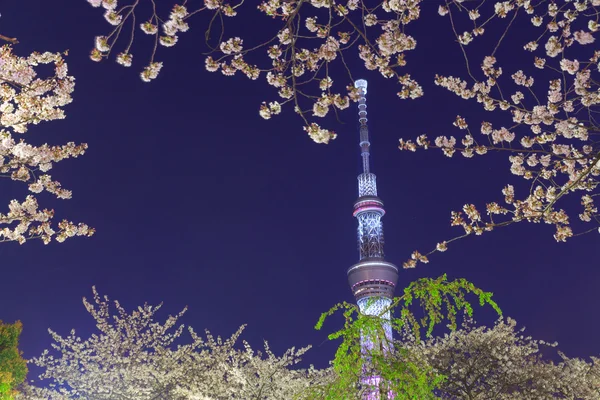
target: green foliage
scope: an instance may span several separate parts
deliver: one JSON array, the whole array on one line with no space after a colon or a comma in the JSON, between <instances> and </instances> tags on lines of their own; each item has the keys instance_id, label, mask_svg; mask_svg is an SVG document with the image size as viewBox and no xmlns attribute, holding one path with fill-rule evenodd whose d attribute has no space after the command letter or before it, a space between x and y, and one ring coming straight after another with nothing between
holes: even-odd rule
<instances>
[{"instance_id":1,"label":"green foliage","mask_svg":"<svg viewBox=\"0 0 600 400\"><path fill-rule=\"evenodd\" d=\"M18 345L19 337L22 331L22 324L19 320L13 324L6 324L0 321L0 400L13 400L15 393L15 388L24 381L27 373L27 367L26 360L23 359L21 353L18 349Z\"/></svg>"},{"instance_id":2,"label":"green foliage","mask_svg":"<svg viewBox=\"0 0 600 400\"><path fill-rule=\"evenodd\" d=\"M394 299L391 308L401 307L401 316L405 318L392 319L394 329L400 331L405 321L410 323L415 336L419 339L421 328L427 326L426 336L430 336L434 327L446 318L452 331L457 329L456 318L458 311L463 311L471 317L473 313L472 305L465 299L465 295L470 294L478 296L480 306L489 305L500 315L502 315L500 308L491 298L493 294L489 292L485 292L463 278L448 283L446 273L436 279L424 278L411 283L404 291L403 296ZM425 316L418 322L409 308L413 303L416 299L425 312Z\"/></svg>"},{"instance_id":3,"label":"green foliage","mask_svg":"<svg viewBox=\"0 0 600 400\"><path fill-rule=\"evenodd\" d=\"M357 305L344 302L336 305L321 315L315 327L319 331L327 318L341 311L344 318L343 328L329 335L330 340L342 339L342 342L336 352L333 364L334 378L332 382L317 388L313 388L307 397L333 400L353 398L361 398L362 394L374 388L367 383L360 384L361 380L369 376L382 377L377 387L384 394L393 391L398 399L414 399L425 400L435 398L433 391L445 378L437 374L421 360L415 358L397 342L391 341L385 336L384 326L389 323L394 331L401 333L408 329L419 341L423 328L429 338L435 326L445 321L452 330L457 329L457 313L462 311L472 317L473 307L465 296L470 295L478 296L480 306L488 304L501 316L501 311L496 303L491 299L492 293L483 291L464 279L459 279L449 282L445 274L436 279L423 278L411 283L403 292L402 296L394 298L389 308L374 316L361 314ZM366 340L374 344L372 349L365 352L360 340ZM415 316L413 303L417 304L423 315L420 319ZM391 311L391 318L388 322L382 317L387 311Z\"/></svg>"}]
</instances>

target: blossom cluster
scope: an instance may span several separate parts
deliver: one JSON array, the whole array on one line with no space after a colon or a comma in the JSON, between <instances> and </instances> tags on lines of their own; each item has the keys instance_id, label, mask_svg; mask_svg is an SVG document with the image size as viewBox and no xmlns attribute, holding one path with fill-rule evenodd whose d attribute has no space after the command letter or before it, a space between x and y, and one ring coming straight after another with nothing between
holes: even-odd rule
<instances>
[{"instance_id":1,"label":"blossom cluster","mask_svg":"<svg viewBox=\"0 0 600 400\"><path fill-rule=\"evenodd\" d=\"M150 82L157 77L162 67L162 62L154 61L159 43L162 47L172 47L178 43L180 33L188 32L189 26L187 20L196 13L207 10L230 17L235 16L237 5L233 6L221 0L205 0L200 8L189 11L185 1L181 4L174 4L168 16L159 16L156 9L156 4L147 0L148 4L152 3L145 21L136 26L136 14L140 5L140 1L131 2L119 7L119 3L123 0L86 0L92 7L104 9L104 19L114 28L106 35L97 36L90 54L92 60L98 62L109 57L122 33L123 27L129 23L132 27L128 43L115 57L116 63L129 68L133 62L133 56L131 50L138 27L144 35L154 36L154 46L147 64L139 75L144 82Z\"/></svg>"},{"instance_id":2,"label":"blossom cluster","mask_svg":"<svg viewBox=\"0 0 600 400\"><path fill-rule=\"evenodd\" d=\"M592 227L579 229L582 233L600 231L600 214L594 200L600 193L597 188L600 181L600 146L596 138L600 131L600 125L594 116L600 104L600 88L598 76L600 52L588 45L594 43L598 28L595 17L600 2L596 0L584 0L544 3L499 1L488 11L491 15L479 24L479 17L487 8L478 8L459 1L452 1L440 8L440 14L452 17L454 26L460 26L455 15L458 11L467 11L474 28L460 35L483 40L486 25L495 19L502 20L511 15L512 20L507 27L530 23L536 28L541 29L536 40L524 43L522 61L531 57L532 61L506 75L499 62L496 50L502 43L504 35L495 43L491 39L492 52L480 61L481 75L477 76L472 68L468 79L454 76L436 76L435 84L466 100L477 101L485 111L496 112L506 119L504 125L498 117L491 119L496 122L481 121L478 132L470 127L465 117L457 116L453 125L466 133L461 137L439 136L431 140L424 134L413 140L400 139L399 148L403 150L440 149L448 158L458 153L468 158L493 152L507 153L511 173L527 181L530 188L518 192L523 194L515 198L515 187L509 183L503 190L506 205L502 206L495 202L487 203L485 219L473 204L465 205L462 211L451 213L451 225L462 227L464 234L447 242L472 234L476 235L521 221L551 224L555 229L554 238L560 243L578 234L574 232L573 215L579 214L579 222L588 223ZM418 258L413 257L404 266L414 267ZM458 38L467 56L468 43ZM574 214L569 209L582 206L583 210ZM574 197L575 201L562 201Z\"/></svg>"},{"instance_id":3,"label":"blossom cluster","mask_svg":"<svg viewBox=\"0 0 600 400\"><path fill-rule=\"evenodd\" d=\"M75 158L85 153L87 145L70 142L64 145L52 146L46 144L35 146L27 143L23 138L23 134L27 132L29 125L65 118L63 107L72 101L71 95L74 89L74 78L68 75L67 65L60 53L33 53L25 58L14 54L11 45L4 45L0 51L0 174L15 181L26 183L31 194L23 201L11 200L7 214L0 213L0 241L16 241L22 244L28 239L41 238L46 245L54 237L59 243L72 236L91 236L95 231L84 224L75 224L66 220L59 223L58 227L52 228L53 210L40 209L35 195L45 191L61 199L71 199L71 191L66 189L48 173L56 163L68 158ZM45 64L54 65L54 75L46 78L39 77L35 67Z\"/></svg>"},{"instance_id":4,"label":"blossom cluster","mask_svg":"<svg viewBox=\"0 0 600 400\"><path fill-rule=\"evenodd\" d=\"M350 101L357 101L353 86L347 83L353 81L346 64L345 55L352 48L357 49L366 69L378 71L384 78L392 78L400 85L399 98L414 99L423 95L423 88L408 74L399 72L406 64L405 54L416 47L416 39L407 33L406 25L420 17L420 0L407 2L392 0L369 6L357 0L322 0L296 1L264 0L257 7L263 15L281 20L281 27L263 42L247 47L245 43L255 39L252 34L242 37L226 37L223 32L218 34L218 44L207 43L212 53L205 57L205 66L208 71L233 76L239 73L253 80L263 77L277 91L278 99L260 105L259 114L266 119L278 114L281 106L290 105L304 122L304 129L316 143L327 143L336 137L335 132L320 126L314 119L325 117L333 107L339 110L347 108ZM188 18L202 10L213 14L208 29L207 38L213 30L214 20L237 15L243 1L233 5L221 0L205 0L202 6L194 10L187 10L186 2L174 5L168 20L158 16L154 7L149 7L149 18L139 26L145 34L154 35L158 44L169 47L177 44L177 34L188 30ZM115 26L107 36L97 36L91 58L96 61L108 57L118 41L124 27L144 1L129 1L117 10L117 0L87 0L92 6L104 8L106 21ZM146 83L157 77L162 64L154 61L156 50L155 45L148 65L140 75ZM129 51L137 31L133 30L125 49L116 56L117 62L125 66L131 66L132 57ZM334 88L332 74L339 70L346 74L348 80L343 80L339 89ZM265 56L260 64L250 60L260 49ZM267 104L279 104L274 111Z\"/></svg>"}]
</instances>

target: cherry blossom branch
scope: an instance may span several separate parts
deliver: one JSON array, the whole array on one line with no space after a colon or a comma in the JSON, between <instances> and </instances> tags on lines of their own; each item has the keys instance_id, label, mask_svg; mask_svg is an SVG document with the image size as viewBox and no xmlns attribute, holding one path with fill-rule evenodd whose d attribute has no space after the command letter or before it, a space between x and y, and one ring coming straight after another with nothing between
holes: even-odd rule
<instances>
[{"instance_id":1,"label":"cherry blossom branch","mask_svg":"<svg viewBox=\"0 0 600 400\"><path fill-rule=\"evenodd\" d=\"M24 201L11 200L6 214L0 213L0 242L15 241L22 244L31 239L40 239L47 245L54 237L59 243L72 236L92 236L95 230L84 224L77 224L64 220L53 226L52 221L54 210L40 209L35 194L46 191L61 199L71 199L71 191L66 189L47 172L52 169L54 164L68 158L75 158L85 153L88 144L76 144L72 142L58 146L50 146L46 144L35 146L29 144L23 139L15 140L16 136L21 136L27 132L28 125L65 118L63 107L72 101L71 94L74 89L74 79L67 74L67 65L60 53L33 53L27 57L20 57L14 54L11 45L6 45L0 48L0 63L3 67L0 73L0 88L2 92L0 112L0 176L9 177L14 182L25 183L32 194L26 197ZM54 75L46 78L38 76L36 67L41 64L54 65Z\"/></svg>"},{"instance_id":2,"label":"cherry blossom branch","mask_svg":"<svg viewBox=\"0 0 600 400\"><path fill-rule=\"evenodd\" d=\"M154 60L157 44L168 47L177 44L179 33L188 31L187 19L192 15L204 10L212 12L204 38L209 49L206 60L206 69L212 72L220 71L229 77L239 72L254 80L266 73L267 83L276 88L281 101L265 101L260 107L260 115L267 119L281 113L282 105L290 104L303 120L304 129L315 142L326 143L336 136L334 132L320 127L313 119L323 117L333 108L335 113L348 107L350 101L357 101L358 95L350 76L341 82L346 93L332 89L333 81L330 77L339 69L334 60L339 59L342 72L348 72L343 55L357 44L359 56L364 60L366 69L377 70L386 78L396 78L402 88L398 95L402 98L415 98L422 95L422 87L407 74L402 75L396 70L405 66L404 53L415 48L416 41L405 33L405 26L419 16L419 1L406 3L392 2L370 8L359 0L324 2L320 0L292 0L284 2L277 0L266 0L260 3L259 10L264 15L283 20L282 25L272 34L270 39L253 46L244 47L244 41L250 41L252 36L225 39L224 17L235 17L244 1L233 5L221 0L207 0L202 7L194 11L187 10L187 2L174 6L167 21L159 18L153 3L150 19L139 27L147 34L155 36L155 47L152 51L149 63L140 76L147 82L157 78L163 64ZM96 62L108 57L117 43L120 30L135 8L142 4L141 0L88 0L91 6L105 8L105 20L116 27L109 36L98 36L90 57ZM266 49L268 65L264 66L247 62L247 55ZM116 58L120 65L130 66L132 61L129 44ZM217 17L220 22L220 32L214 45L208 42L217 22ZM384 33L371 34L366 31L381 27ZM316 18L326 13L326 22L320 25ZM321 44L315 49L304 48L305 43L312 47L316 40ZM132 5L117 10L117 1ZM318 83L319 92L308 85L312 82ZM306 35L301 31L305 27L312 34ZM383 16L376 16L373 12L381 12Z\"/></svg>"},{"instance_id":3,"label":"cherry blossom branch","mask_svg":"<svg viewBox=\"0 0 600 400\"><path fill-rule=\"evenodd\" d=\"M11 38L4 35L0 34L0 40L13 44L17 44L19 43L18 39L14 38Z\"/></svg>"},{"instance_id":4,"label":"cherry blossom branch","mask_svg":"<svg viewBox=\"0 0 600 400\"><path fill-rule=\"evenodd\" d=\"M513 185L506 185L503 191L506 203L513 209L499 206L496 202L487 204L488 221L484 221L473 204L465 204L461 212L452 212L451 225L463 227L465 233L445 242L439 243L434 250L423 255L416 250L404 265L408 268L416 266L417 262L428 262L428 256L437 251L445 251L449 242L524 221L549 223L556 227L555 240L563 242L574 235L568 213L563 209L554 209L560 199L568 208L573 206L572 198L579 199L584 211L578 217L584 223L593 223L595 227L583 231L587 233L596 231L600 225L594 197L598 194L600 170L600 148L597 141L591 139L600 129L592 114L598 111L600 100L595 94L600 88L592 73L597 73L600 54L597 50L584 62L571 47L595 42L594 33L600 29L597 21L588 21L586 30L576 30L576 17L590 4L548 3L548 13L534 15L530 22L537 27L543 25L544 17L549 19L544 31L537 39L524 45L524 51L536 52L540 40L547 37L544 56L534 56L534 67L545 71L545 78L550 73L556 74L558 79L550 79L545 95L547 102L541 101L538 93L545 89L534 86L534 77L520 70L511 75L513 86L524 87L529 93L533 102L518 90L506 99L500 87L503 71L494 55L511 28L517 23L521 9L527 14L532 14L543 3L496 2L492 14L482 25L474 24L472 30L460 34L450 6L467 12L472 22L480 17L479 7L473 8L467 3L452 1L440 8L440 15L449 15L451 26L466 60L466 73L471 80L471 84L461 78L436 76L436 83L466 100L476 99L486 111L500 110L509 113L514 124L508 128L494 128L491 123L482 121L481 132L489 140L489 145L479 144L464 118L457 115L454 126L467 131L463 138L440 136L431 143L424 134L414 141L400 139L400 150L439 149L450 158L457 152L468 158L493 151L508 152L512 173L530 182L528 193L522 200L515 199ZM473 40L480 40L484 32L483 26L493 19L507 18L512 11L512 16L493 47L490 55L484 58L481 67L484 79L477 79L469 67L466 49ZM493 215L510 215L509 219L496 222ZM499 99L490 94L497 89ZM562 31L560 36L552 36L556 31ZM575 192L583 193L575 198ZM463 146L456 145L459 139Z\"/></svg>"}]
</instances>

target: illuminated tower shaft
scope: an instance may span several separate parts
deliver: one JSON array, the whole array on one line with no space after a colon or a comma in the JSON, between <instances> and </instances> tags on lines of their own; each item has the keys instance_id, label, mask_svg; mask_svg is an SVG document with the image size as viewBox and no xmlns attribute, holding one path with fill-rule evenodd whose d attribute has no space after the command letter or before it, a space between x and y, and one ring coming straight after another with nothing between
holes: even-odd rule
<instances>
[{"instance_id":1,"label":"illuminated tower shaft","mask_svg":"<svg viewBox=\"0 0 600 400\"><path fill-rule=\"evenodd\" d=\"M381 220L385 212L382 201L377 196L376 176L370 172L369 158L370 154L369 134L367 124L367 108L366 104L367 80L356 80L355 87L359 89L360 97L359 102L360 144L363 169L363 173L358 176L358 198L354 205L354 215L358 221L358 247L360 255L360 259L358 263L350 267L348 271L348 280L361 312L368 315L380 315L385 319L390 320L390 312L381 313L391 305L393 294L398 278L398 268L384 259L384 243L383 228ZM384 343L363 337L361 343L365 354L375 346L380 346ZM366 376L362 382L377 385L379 378L375 376ZM388 340L392 340L392 332L390 324L384 324L385 335ZM378 391L367 395L366 399L380 399Z\"/></svg>"}]
</instances>

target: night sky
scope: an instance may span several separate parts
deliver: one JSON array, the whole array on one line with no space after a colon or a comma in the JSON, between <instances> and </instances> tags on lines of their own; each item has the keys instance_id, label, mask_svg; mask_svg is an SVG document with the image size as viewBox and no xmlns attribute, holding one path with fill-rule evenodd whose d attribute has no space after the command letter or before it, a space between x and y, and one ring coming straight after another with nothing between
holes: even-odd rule
<instances>
[{"instance_id":1,"label":"night sky","mask_svg":"<svg viewBox=\"0 0 600 400\"><path fill-rule=\"evenodd\" d=\"M265 122L257 113L260 102L276 100L276 92L264 82L206 72L204 67L202 39L205 19L191 20L191 29L173 49L162 48L157 58L166 64L157 80L147 85L137 77L152 40L141 36L132 69L121 68L113 59L97 64L87 58L95 37L109 30L100 12L85 1L5 0L1 3L0 33L20 40L14 51L23 56L33 51L69 51L68 66L77 83L72 104L66 107L67 119L32 126L26 138L33 143L87 142L90 150L81 158L60 162L50 173L74 193L71 200L59 201L44 193L39 201L43 207L55 208L58 217L85 222L97 229L95 237L45 245L40 242L0 244L0 320L22 320L24 327L20 345L27 359L50 347L49 327L64 335L73 327L86 338L95 328L80 299L91 296L91 286L128 307L163 301L162 319L188 305L190 309L182 321L200 331L206 328L218 335L229 336L242 324L249 324L243 337L258 348L265 338L278 353L292 346L315 345L305 360L324 368L336 347L326 343L326 333L340 326L333 322L322 333L312 329L320 314L339 301L354 301L346 280L346 269L358 260L352 205L357 196L356 176L360 170L356 104L342 114L343 124L327 119L339 137L328 145L315 144L303 133L301 120L287 107L282 115ZM387 260L401 265L415 248L424 251L461 231L449 226L450 212L469 202L483 207L487 201L502 201L501 189L509 182L525 191L529 186L511 173L507 155L449 159L436 151L409 153L397 150L398 138L414 138L421 133L461 135L451 124L457 114L486 118L477 103L462 100L432 83L434 73L462 73L462 62L453 43L447 20L437 16L437 2L425 2L422 19L411 25L419 46L407 56L407 71L424 84L425 97L411 102L396 98L397 87L374 72L365 72L358 62L351 64L356 78L367 78L372 165L387 212L384 221ZM600 238L597 232L559 245L553 240L553 226L522 224L459 242L414 270L401 270L400 287L420 277L463 277L492 293L506 315L515 318L535 338L559 342L559 348L571 357L600 354L598 310ZM267 17L259 17L249 3L249 13L268 22L257 29L250 18L231 19L234 31L248 30L260 37L270 25ZM3 181L0 196L2 211L11 198L25 198L25 185ZM480 314L484 320L494 317L489 309Z\"/></svg>"}]
</instances>

